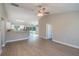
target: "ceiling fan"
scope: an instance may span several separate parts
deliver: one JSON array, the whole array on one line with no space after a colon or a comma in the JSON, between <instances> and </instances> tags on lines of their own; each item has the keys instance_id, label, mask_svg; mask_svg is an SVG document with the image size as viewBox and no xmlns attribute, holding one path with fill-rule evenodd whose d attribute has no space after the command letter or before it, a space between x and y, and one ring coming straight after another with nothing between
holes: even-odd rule
<instances>
[{"instance_id":1,"label":"ceiling fan","mask_svg":"<svg viewBox=\"0 0 79 59\"><path fill-rule=\"evenodd\" d=\"M50 14L50 13L47 9L47 8L41 5L39 5L38 8L38 16L42 16Z\"/></svg>"},{"instance_id":2,"label":"ceiling fan","mask_svg":"<svg viewBox=\"0 0 79 59\"><path fill-rule=\"evenodd\" d=\"M37 16L42 16L50 14L50 12L46 9L48 8L42 5L38 5L37 8L38 8L37 12ZM17 7L21 7L21 6L15 3L11 3L11 5Z\"/></svg>"}]
</instances>

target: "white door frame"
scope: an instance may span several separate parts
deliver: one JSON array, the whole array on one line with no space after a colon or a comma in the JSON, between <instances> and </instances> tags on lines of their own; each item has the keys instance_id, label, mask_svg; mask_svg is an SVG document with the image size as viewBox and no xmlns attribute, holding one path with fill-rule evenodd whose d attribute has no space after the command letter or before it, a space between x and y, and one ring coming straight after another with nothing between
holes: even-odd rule
<instances>
[{"instance_id":1,"label":"white door frame","mask_svg":"<svg viewBox=\"0 0 79 59\"><path fill-rule=\"evenodd\" d=\"M52 26L51 24L46 24L46 38L48 39L52 39L53 38L52 33L53 35Z\"/></svg>"}]
</instances>

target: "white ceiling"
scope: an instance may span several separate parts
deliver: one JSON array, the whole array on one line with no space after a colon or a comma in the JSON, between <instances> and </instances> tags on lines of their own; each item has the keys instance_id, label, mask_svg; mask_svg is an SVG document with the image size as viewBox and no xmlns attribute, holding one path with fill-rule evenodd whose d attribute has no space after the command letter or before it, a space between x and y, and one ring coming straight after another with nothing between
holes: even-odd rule
<instances>
[{"instance_id":1,"label":"white ceiling","mask_svg":"<svg viewBox=\"0 0 79 59\"><path fill-rule=\"evenodd\" d=\"M51 13L55 14L53 13L59 13L72 11L79 11L79 3L19 3L19 5L25 9L31 10L32 11L37 12L37 6L41 5L47 8L50 13L53 14Z\"/></svg>"},{"instance_id":2,"label":"white ceiling","mask_svg":"<svg viewBox=\"0 0 79 59\"><path fill-rule=\"evenodd\" d=\"M79 4L75 3L69 3L71 4L65 3L39 3L41 4L37 3L16 3L21 7L15 7L10 4L6 4L7 11L9 18L10 21L16 23L17 23L16 20L19 19L25 21L23 24L34 23L32 24L37 24L38 22L39 17L37 15L37 8L38 10L37 6L40 5L41 5L47 8L50 13L50 14L61 13L75 11L79 11ZM19 21L18 23L20 23ZM22 24L22 23L21 22L21 24Z\"/></svg>"},{"instance_id":3,"label":"white ceiling","mask_svg":"<svg viewBox=\"0 0 79 59\"><path fill-rule=\"evenodd\" d=\"M11 4L6 4L6 8L8 16L8 20L11 22L17 24L15 25L24 24L37 24L38 22L38 18L35 14L35 13L29 10L21 8L18 8L14 6L9 5ZM15 20L21 20L25 22L19 22Z\"/></svg>"}]
</instances>

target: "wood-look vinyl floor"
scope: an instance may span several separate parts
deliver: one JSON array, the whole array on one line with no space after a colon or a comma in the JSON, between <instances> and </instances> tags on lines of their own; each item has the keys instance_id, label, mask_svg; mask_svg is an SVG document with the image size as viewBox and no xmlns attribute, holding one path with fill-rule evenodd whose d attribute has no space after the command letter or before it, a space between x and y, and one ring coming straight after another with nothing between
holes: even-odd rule
<instances>
[{"instance_id":1,"label":"wood-look vinyl floor","mask_svg":"<svg viewBox=\"0 0 79 59\"><path fill-rule=\"evenodd\" d=\"M59 44L55 42L53 42L43 39L36 41L32 41L26 40L20 41L9 43L7 43L5 47L3 49L2 56L79 56L79 49L77 49L63 45Z\"/></svg>"}]
</instances>

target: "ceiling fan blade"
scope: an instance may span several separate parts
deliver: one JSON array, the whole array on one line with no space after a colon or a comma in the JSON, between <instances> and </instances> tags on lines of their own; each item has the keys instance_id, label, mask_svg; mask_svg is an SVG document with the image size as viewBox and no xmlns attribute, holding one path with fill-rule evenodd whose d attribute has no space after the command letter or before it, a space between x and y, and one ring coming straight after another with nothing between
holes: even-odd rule
<instances>
[{"instance_id":1,"label":"ceiling fan blade","mask_svg":"<svg viewBox=\"0 0 79 59\"><path fill-rule=\"evenodd\" d=\"M50 12L44 12L44 14L50 14Z\"/></svg>"},{"instance_id":2,"label":"ceiling fan blade","mask_svg":"<svg viewBox=\"0 0 79 59\"><path fill-rule=\"evenodd\" d=\"M39 5L38 8L41 8L42 6L43 5Z\"/></svg>"},{"instance_id":3,"label":"ceiling fan blade","mask_svg":"<svg viewBox=\"0 0 79 59\"><path fill-rule=\"evenodd\" d=\"M19 5L15 3L11 3L12 6L19 7Z\"/></svg>"}]
</instances>

